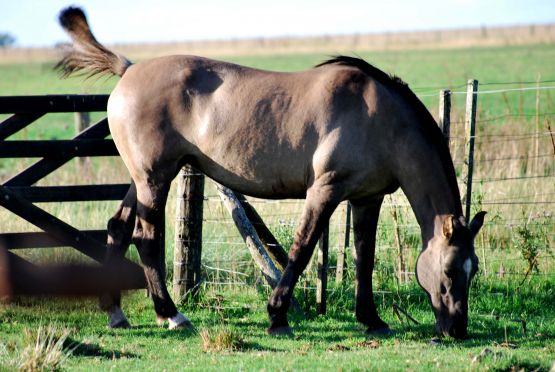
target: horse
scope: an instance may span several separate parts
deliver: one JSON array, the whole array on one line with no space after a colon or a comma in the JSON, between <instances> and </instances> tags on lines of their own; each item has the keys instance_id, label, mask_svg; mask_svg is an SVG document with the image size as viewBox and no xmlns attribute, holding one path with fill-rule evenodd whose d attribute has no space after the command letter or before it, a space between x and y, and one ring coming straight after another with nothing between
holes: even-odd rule
<instances>
[{"instance_id":1,"label":"horse","mask_svg":"<svg viewBox=\"0 0 555 372\"><path fill-rule=\"evenodd\" d=\"M159 323L168 321L170 329L190 326L191 322L177 309L166 288L160 256L164 209L172 180L185 164L189 164L221 184L249 196L272 199L292 198L305 199L302 214L282 277L268 300L269 334L291 334L287 313L295 285L310 259L317 241L330 217L341 201L348 200L352 206L356 262L355 318L371 333L391 333L390 327L379 316L373 299L372 278L378 216L384 197L400 188L406 194L421 229L422 249L416 264L417 281L427 294L435 316L437 332L459 339L467 338L469 285L479 266L473 240L483 224L485 212L479 212L468 225L464 216L454 168L447 145L433 117L404 82L355 57L337 56L306 71L287 73L266 71L196 56L182 55L165 56L135 63L105 47L96 40L81 9L69 6L60 13L59 21L72 40L57 66L64 78L78 71L89 76L107 74L121 77L110 96L107 109L110 133L132 179L131 187L114 216L108 221L107 264L116 265L132 242L137 247ZM121 307L119 293L109 293L101 298L101 307L109 313L109 327L130 327Z\"/></svg>"}]
</instances>

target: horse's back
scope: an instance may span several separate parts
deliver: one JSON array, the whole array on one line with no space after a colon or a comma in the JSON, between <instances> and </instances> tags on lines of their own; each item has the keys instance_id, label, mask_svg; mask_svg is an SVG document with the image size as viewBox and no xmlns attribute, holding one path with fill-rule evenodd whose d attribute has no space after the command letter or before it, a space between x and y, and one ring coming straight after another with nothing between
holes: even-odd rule
<instances>
[{"instance_id":1,"label":"horse's back","mask_svg":"<svg viewBox=\"0 0 555 372\"><path fill-rule=\"evenodd\" d=\"M181 164L184 160L193 164L218 181L247 194L265 197L304 197L305 191L319 175L330 172L342 177L351 177L351 173L356 172L358 178L369 178L360 168L377 169L368 163L376 162L376 154L372 154L372 122L375 111L376 85L358 70L339 66L329 66L296 73L269 72L193 56L170 56L144 62L131 66L111 95L109 107L110 128L120 152L138 154L143 162L134 166L146 168L153 167L149 162ZM138 160L128 159L125 164L134 162Z\"/></svg>"}]
</instances>

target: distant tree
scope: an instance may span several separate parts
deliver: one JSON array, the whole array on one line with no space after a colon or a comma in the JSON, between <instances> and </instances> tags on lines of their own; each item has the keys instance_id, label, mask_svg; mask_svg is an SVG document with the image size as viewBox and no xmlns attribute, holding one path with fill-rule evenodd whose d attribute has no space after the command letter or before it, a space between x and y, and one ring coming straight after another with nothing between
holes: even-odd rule
<instances>
[{"instance_id":1,"label":"distant tree","mask_svg":"<svg viewBox=\"0 0 555 372\"><path fill-rule=\"evenodd\" d=\"M0 48L6 48L12 46L14 43L15 45L16 38L12 35L8 33L2 32L0 32Z\"/></svg>"}]
</instances>

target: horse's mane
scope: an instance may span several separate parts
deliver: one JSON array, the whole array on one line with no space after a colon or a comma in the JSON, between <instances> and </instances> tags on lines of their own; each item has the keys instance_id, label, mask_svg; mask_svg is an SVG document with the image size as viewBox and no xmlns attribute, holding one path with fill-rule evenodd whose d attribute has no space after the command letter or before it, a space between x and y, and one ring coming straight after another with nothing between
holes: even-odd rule
<instances>
[{"instance_id":1,"label":"horse's mane","mask_svg":"<svg viewBox=\"0 0 555 372\"><path fill-rule=\"evenodd\" d=\"M315 68L328 65L337 65L353 67L361 71L381 84L392 89L405 99L409 105L414 108L417 114L421 119L419 121L420 127L428 139L433 143L440 153L443 160L445 170L450 176L451 187L458 192L458 188L455 171L451 161L446 160L451 158L448 146L434 118L425 106L404 81L395 75L391 75L386 73L360 58L339 55L331 58L315 66Z\"/></svg>"},{"instance_id":2,"label":"horse's mane","mask_svg":"<svg viewBox=\"0 0 555 372\"><path fill-rule=\"evenodd\" d=\"M426 119L425 122L432 122L437 129L437 125L435 125L435 121L432 116L426 108L405 82L397 76L388 74L372 65L363 59L349 56L338 55L315 66L315 68L327 65L337 65L353 67L358 69L375 80L384 85L392 88L403 97ZM436 134L438 130L433 130Z\"/></svg>"},{"instance_id":3,"label":"horse's mane","mask_svg":"<svg viewBox=\"0 0 555 372\"><path fill-rule=\"evenodd\" d=\"M357 68L381 83L388 85L395 85L401 89L406 89L410 91L407 84L401 79L394 75L390 75L377 68L361 58L351 57L352 56L337 55L315 66L315 68L333 64L353 67Z\"/></svg>"}]
</instances>

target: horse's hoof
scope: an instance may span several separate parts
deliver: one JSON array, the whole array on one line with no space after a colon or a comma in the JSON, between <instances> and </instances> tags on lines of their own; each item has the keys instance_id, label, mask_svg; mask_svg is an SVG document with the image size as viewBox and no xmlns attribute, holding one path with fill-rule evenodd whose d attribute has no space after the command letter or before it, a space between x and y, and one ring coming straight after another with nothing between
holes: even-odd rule
<instances>
[{"instance_id":1,"label":"horse's hoof","mask_svg":"<svg viewBox=\"0 0 555 372\"><path fill-rule=\"evenodd\" d=\"M434 337L430 340L429 344L432 346L438 346L442 345L442 340L438 337Z\"/></svg>"},{"instance_id":2,"label":"horse's hoof","mask_svg":"<svg viewBox=\"0 0 555 372\"><path fill-rule=\"evenodd\" d=\"M276 327L271 327L267 329L267 334L273 336L282 336L293 337L294 335L290 327L288 326L280 326Z\"/></svg>"},{"instance_id":3,"label":"horse's hoof","mask_svg":"<svg viewBox=\"0 0 555 372\"><path fill-rule=\"evenodd\" d=\"M182 314L178 312L175 316L168 318L169 326L167 328L171 330L188 328L193 326L191 321Z\"/></svg>"},{"instance_id":4,"label":"horse's hoof","mask_svg":"<svg viewBox=\"0 0 555 372\"><path fill-rule=\"evenodd\" d=\"M387 326L383 327L377 328L370 328L370 327L366 330L366 334L368 335L377 336L390 336L394 335L394 331L393 331Z\"/></svg>"},{"instance_id":5,"label":"horse's hoof","mask_svg":"<svg viewBox=\"0 0 555 372\"><path fill-rule=\"evenodd\" d=\"M130 324L127 320L126 318L115 323L109 323L108 326L109 329L128 329L132 328Z\"/></svg>"},{"instance_id":6,"label":"horse's hoof","mask_svg":"<svg viewBox=\"0 0 555 372\"><path fill-rule=\"evenodd\" d=\"M131 328L131 326L124 314L119 306L114 306L109 312L108 310L109 319L108 328L113 329L126 329Z\"/></svg>"}]
</instances>

